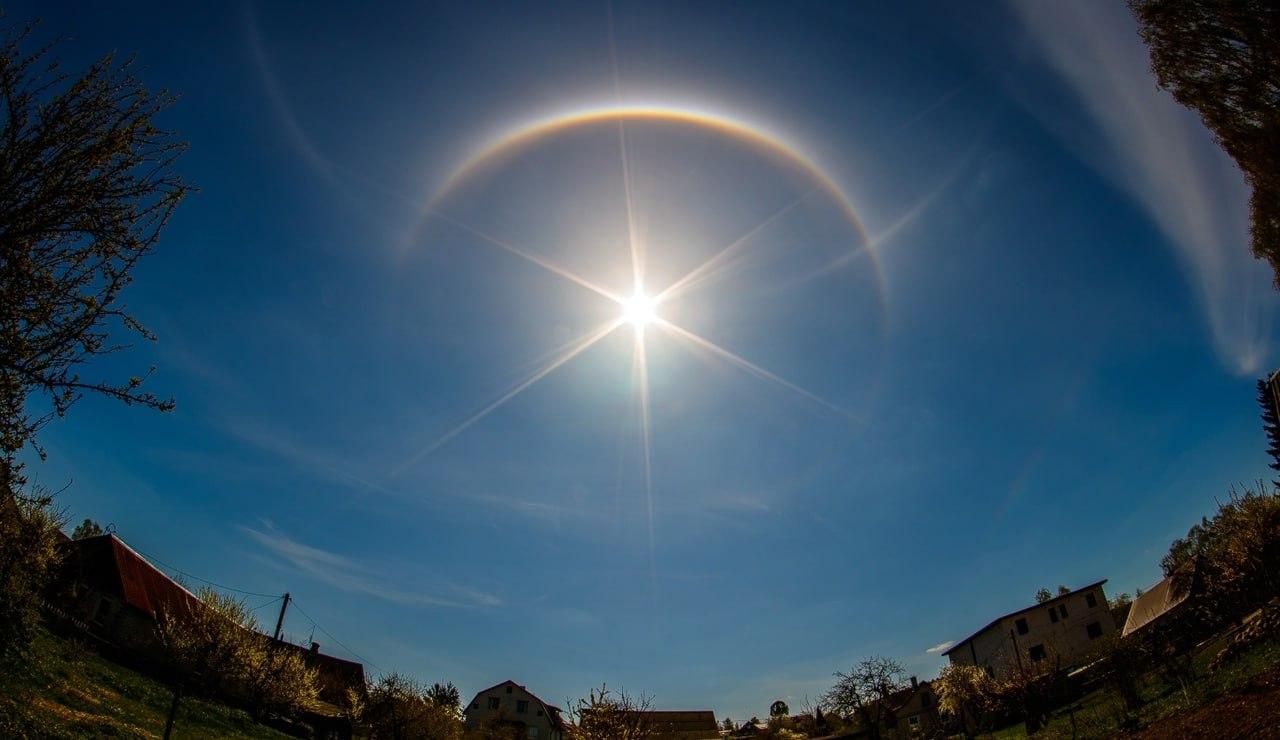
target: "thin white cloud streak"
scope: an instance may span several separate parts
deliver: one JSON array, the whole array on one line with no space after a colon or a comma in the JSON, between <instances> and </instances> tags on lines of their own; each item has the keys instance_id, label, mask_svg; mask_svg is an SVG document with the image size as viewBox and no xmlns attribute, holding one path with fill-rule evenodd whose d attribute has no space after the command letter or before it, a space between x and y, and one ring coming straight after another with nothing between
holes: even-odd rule
<instances>
[{"instance_id":1,"label":"thin white cloud streak","mask_svg":"<svg viewBox=\"0 0 1280 740\"><path fill-rule=\"evenodd\" d=\"M945 641L925 650L926 653L935 655L940 654L949 649L955 644L954 641Z\"/></svg>"},{"instance_id":2,"label":"thin white cloud streak","mask_svg":"<svg viewBox=\"0 0 1280 740\"><path fill-rule=\"evenodd\" d=\"M365 594L400 604L460 608L491 607L501 605L502 601L498 597L468 586L446 586L450 596L407 590L389 585L375 577L371 569L343 555L295 541L264 522L265 531L243 526L238 527L241 531L281 561L318 580L345 591Z\"/></svg>"},{"instance_id":3,"label":"thin white cloud streak","mask_svg":"<svg viewBox=\"0 0 1280 740\"><path fill-rule=\"evenodd\" d=\"M1136 200L1178 252L1205 315L1216 352L1234 373L1255 374L1267 358L1268 316L1277 304L1268 269L1248 252L1247 186L1233 162L1214 142L1196 114L1176 103L1168 93L1160 89L1150 71L1147 51L1137 35L1136 22L1122 3L1052 3L1010 0L1045 61L1073 88L1096 127L1096 135L1090 135L1033 104L1061 137L1084 153L1084 158Z\"/></svg>"}]
</instances>

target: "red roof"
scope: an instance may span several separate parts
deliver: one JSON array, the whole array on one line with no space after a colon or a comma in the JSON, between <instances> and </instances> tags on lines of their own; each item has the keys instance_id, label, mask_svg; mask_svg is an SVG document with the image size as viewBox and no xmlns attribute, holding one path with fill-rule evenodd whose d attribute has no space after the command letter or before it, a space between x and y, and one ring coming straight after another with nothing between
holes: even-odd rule
<instances>
[{"instance_id":1,"label":"red roof","mask_svg":"<svg viewBox=\"0 0 1280 740\"><path fill-rule=\"evenodd\" d=\"M200 604L199 599L183 586L157 568L112 533L71 541L66 545L75 551L81 578L91 586L105 593L115 596L154 619L162 611L190 611Z\"/></svg>"}]
</instances>

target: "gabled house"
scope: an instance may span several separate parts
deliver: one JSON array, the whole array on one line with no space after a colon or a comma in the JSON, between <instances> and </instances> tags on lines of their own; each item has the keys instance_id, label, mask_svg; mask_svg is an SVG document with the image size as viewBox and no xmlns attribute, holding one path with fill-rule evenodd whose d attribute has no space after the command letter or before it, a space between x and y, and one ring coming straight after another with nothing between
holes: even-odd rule
<instances>
[{"instance_id":1,"label":"gabled house","mask_svg":"<svg viewBox=\"0 0 1280 740\"><path fill-rule=\"evenodd\" d=\"M60 573L66 595L62 605L74 619L88 626L91 633L120 648L153 658L159 649L155 628L160 613L189 613L201 605L200 600L183 586L158 569L113 533L76 540L66 540L59 546L64 555Z\"/></svg>"},{"instance_id":2,"label":"gabled house","mask_svg":"<svg viewBox=\"0 0 1280 740\"><path fill-rule=\"evenodd\" d=\"M513 681L507 680L477 693L464 710L464 721L468 730L500 729L505 728L513 729L521 736L536 740L563 740L568 734L568 726L559 707L544 702L525 688Z\"/></svg>"},{"instance_id":3,"label":"gabled house","mask_svg":"<svg viewBox=\"0 0 1280 740\"><path fill-rule=\"evenodd\" d=\"M940 729L940 719L937 707L937 699L930 681L919 681L912 675L909 685L891 693L881 708L879 699L870 714L881 717L878 736L887 738L934 737ZM854 717L855 725L852 730L839 737L850 738L865 738L874 735L861 717Z\"/></svg>"},{"instance_id":4,"label":"gabled house","mask_svg":"<svg viewBox=\"0 0 1280 740\"><path fill-rule=\"evenodd\" d=\"M1022 608L997 617L976 632L956 643L943 653L953 664L982 666L993 676L1007 675L1050 659L1063 668L1078 664L1091 652L1097 640L1117 630L1103 589L1104 579L1052 598L1042 603Z\"/></svg>"}]
</instances>

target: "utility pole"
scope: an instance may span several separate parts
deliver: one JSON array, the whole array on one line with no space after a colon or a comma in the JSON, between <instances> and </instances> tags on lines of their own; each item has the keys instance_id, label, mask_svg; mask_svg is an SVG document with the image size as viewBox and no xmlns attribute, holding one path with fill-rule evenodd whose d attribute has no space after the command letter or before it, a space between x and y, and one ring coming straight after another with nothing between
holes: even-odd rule
<instances>
[{"instance_id":1,"label":"utility pole","mask_svg":"<svg viewBox=\"0 0 1280 740\"><path fill-rule=\"evenodd\" d=\"M281 632L286 611L291 599L290 593L286 592L283 596L282 603L275 629L274 638L276 642L280 641Z\"/></svg>"},{"instance_id":2,"label":"utility pole","mask_svg":"<svg viewBox=\"0 0 1280 740\"><path fill-rule=\"evenodd\" d=\"M181 696L181 692L180 685L175 684L173 691L173 695L167 718L162 740L170 740L174 726Z\"/></svg>"}]
</instances>

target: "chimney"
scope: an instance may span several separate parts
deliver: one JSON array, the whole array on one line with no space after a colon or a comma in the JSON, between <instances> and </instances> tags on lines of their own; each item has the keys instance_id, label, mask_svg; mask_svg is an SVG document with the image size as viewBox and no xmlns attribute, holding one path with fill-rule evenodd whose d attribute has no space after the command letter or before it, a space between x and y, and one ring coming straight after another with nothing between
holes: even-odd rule
<instances>
[{"instance_id":1,"label":"chimney","mask_svg":"<svg viewBox=\"0 0 1280 740\"><path fill-rule=\"evenodd\" d=\"M913 675L910 679L911 686L913 690L918 688L918 682L917 677Z\"/></svg>"},{"instance_id":2,"label":"chimney","mask_svg":"<svg viewBox=\"0 0 1280 740\"><path fill-rule=\"evenodd\" d=\"M310 654L318 654L319 648L319 643L313 641L310 645ZM913 678L913 685L914 683L914 676Z\"/></svg>"}]
</instances>

